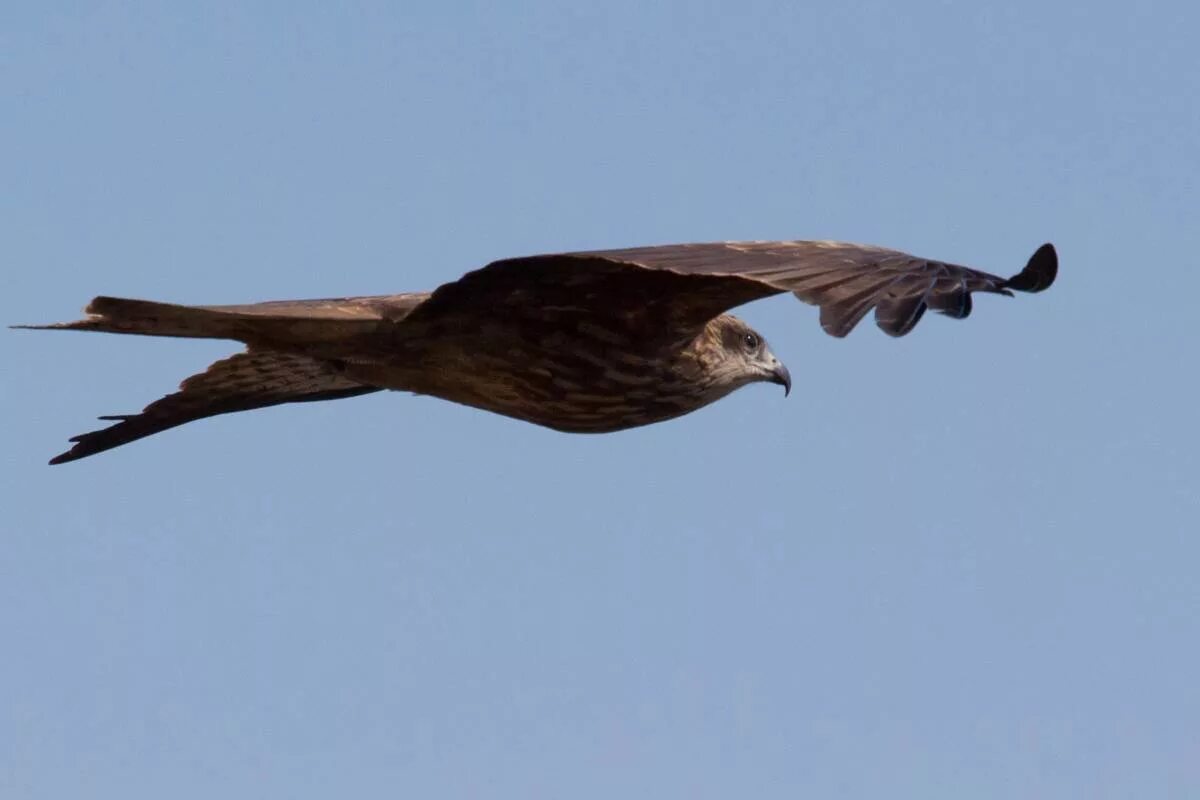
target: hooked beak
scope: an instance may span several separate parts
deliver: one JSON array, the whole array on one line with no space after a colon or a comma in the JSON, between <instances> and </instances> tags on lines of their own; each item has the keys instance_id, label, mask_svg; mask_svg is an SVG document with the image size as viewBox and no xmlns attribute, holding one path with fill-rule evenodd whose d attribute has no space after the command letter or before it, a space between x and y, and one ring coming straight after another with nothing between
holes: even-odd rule
<instances>
[{"instance_id":1,"label":"hooked beak","mask_svg":"<svg viewBox=\"0 0 1200 800\"><path fill-rule=\"evenodd\" d=\"M775 358L769 381L783 386L785 390L785 398L790 394L791 384L791 377L789 371L782 363Z\"/></svg>"}]
</instances>

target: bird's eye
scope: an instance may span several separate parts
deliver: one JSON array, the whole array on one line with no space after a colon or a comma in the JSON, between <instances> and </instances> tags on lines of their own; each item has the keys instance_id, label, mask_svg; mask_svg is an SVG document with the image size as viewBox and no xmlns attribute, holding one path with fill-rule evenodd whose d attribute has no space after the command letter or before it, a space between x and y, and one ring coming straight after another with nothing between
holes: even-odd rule
<instances>
[{"instance_id":1,"label":"bird's eye","mask_svg":"<svg viewBox=\"0 0 1200 800\"><path fill-rule=\"evenodd\" d=\"M755 350L759 347L760 341L758 336L753 333L746 333L743 337L743 342L748 350Z\"/></svg>"}]
</instances>

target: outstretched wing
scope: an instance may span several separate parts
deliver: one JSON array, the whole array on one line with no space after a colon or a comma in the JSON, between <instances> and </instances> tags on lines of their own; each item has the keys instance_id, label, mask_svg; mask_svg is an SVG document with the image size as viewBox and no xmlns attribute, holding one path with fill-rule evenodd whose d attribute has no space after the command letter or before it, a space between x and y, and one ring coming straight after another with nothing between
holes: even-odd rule
<instances>
[{"instance_id":1,"label":"outstretched wing","mask_svg":"<svg viewBox=\"0 0 1200 800\"><path fill-rule=\"evenodd\" d=\"M730 308L755 299L786 292L820 308L820 322L827 334L843 337L873 308L878 326L893 337L909 333L928 308L958 319L971 313L973 291L1009 295L1014 291L1039 292L1050 286L1057 274L1057 257L1052 244L1039 247L1022 271L1007 279L978 270L879 247L826 241L782 241L687 244L526 257L497 261L439 289L410 315L412 320L431 320L468 310L504 313L537 306L573 309L580 314L601 314L668 326L682 334Z\"/></svg>"},{"instance_id":2,"label":"outstretched wing","mask_svg":"<svg viewBox=\"0 0 1200 800\"><path fill-rule=\"evenodd\" d=\"M265 407L284 403L337 399L378 391L377 387L365 386L343 377L331 363L299 355L253 349L213 363L206 371L183 380L178 392L166 396L150 404L139 414L104 416L99 419L117 421L116 425L73 437L74 447L50 460L49 464L61 464L98 453L194 420L216 415Z\"/></svg>"},{"instance_id":3,"label":"outstretched wing","mask_svg":"<svg viewBox=\"0 0 1200 800\"><path fill-rule=\"evenodd\" d=\"M343 342L354 337L369 336L384 325L401 321L427 297L428 293L408 293L393 295L265 302L242 305L198 306L104 296L94 298L85 309L86 319L46 325L18 325L12 327L33 329L74 330L173 337L233 339L269 347L273 345L305 345L315 348L325 342Z\"/></svg>"}]
</instances>

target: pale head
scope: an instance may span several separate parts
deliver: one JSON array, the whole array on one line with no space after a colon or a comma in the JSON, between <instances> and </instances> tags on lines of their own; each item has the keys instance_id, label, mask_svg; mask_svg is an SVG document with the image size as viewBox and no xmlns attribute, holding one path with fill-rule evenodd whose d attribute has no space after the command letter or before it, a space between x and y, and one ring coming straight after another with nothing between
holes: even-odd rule
<instances>
[{"instance_id":1,"label":"pale head","mask_svg":"<svg viewBox=\"0 0 1200 800\"><path fill-rule=\"evenodd\" d=\"M770 382L783 386L786 394L790 392L791 384L790 373L769 348L764 338L743 321L731 315L722 315L710 321L695 343L697 356L712 391L722 396L738 388L754 382Z\"/></svg>"}]
</instances>

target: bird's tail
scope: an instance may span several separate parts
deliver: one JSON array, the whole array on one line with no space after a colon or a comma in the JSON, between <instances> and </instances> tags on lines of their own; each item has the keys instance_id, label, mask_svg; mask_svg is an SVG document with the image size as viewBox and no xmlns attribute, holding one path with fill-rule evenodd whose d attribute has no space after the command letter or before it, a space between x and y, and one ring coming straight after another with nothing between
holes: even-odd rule
<instances>
[{"instance_id":1,"label":"bird's tail","mask_svg":"<svg viewBox=\"0 0 1200 800\"><path fill-rule=\"evenodd\" d=\"M329 306L333 301L270 302L237 306L191 306L134 299L101 296L94 298L84 310L88 317L77 321L44 325L18 325L12 327L48 330L72 330L173 337L228 339L266 346L296 344L315 345L338 341L375 330L381 317L364 307L344 305L335 310Z\"/></svg>"}]
</instances>

